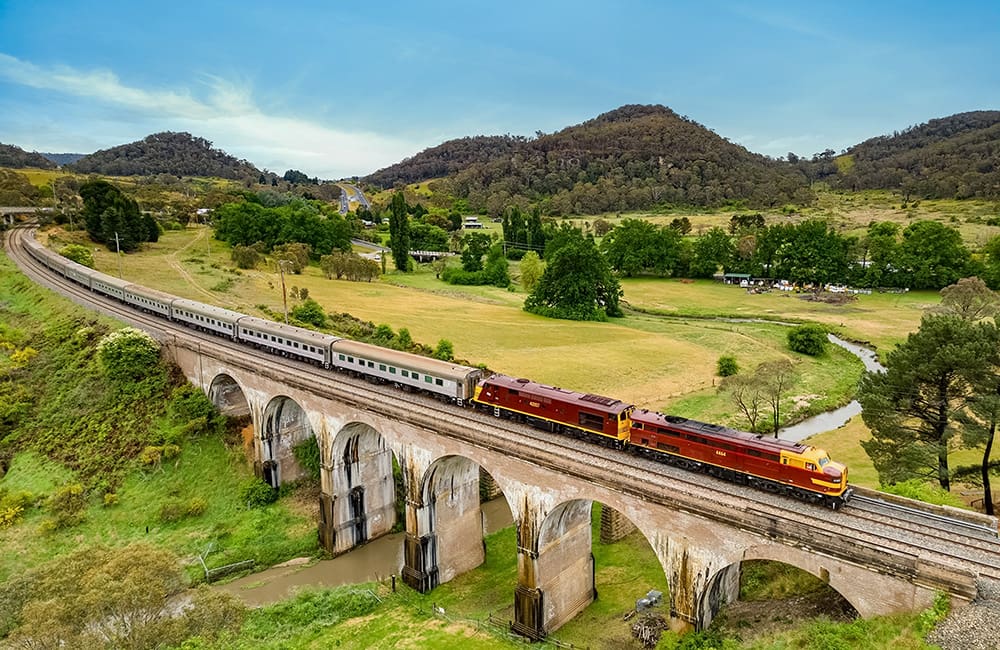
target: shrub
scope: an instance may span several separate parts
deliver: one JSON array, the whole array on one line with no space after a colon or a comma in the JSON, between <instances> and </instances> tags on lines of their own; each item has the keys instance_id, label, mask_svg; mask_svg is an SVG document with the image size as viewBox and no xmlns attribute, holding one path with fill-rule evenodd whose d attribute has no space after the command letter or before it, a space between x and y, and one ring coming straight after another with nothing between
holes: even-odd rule
<instances>
[{"instance_id":1,"label":"shrub","mask_svg":"<svg viewBox=\"0 0 1000 650\"><path fill-rule=\"evenodd\" d=\"M245 503L248 509L260 508L275 502L278 497L278 491L262 480L258 478L253 478L242 485L240 492L240 498L241 502Z\"/></svg>"},{"instance_id":2,"label":"shrub","mask_svg":"<svg viewBox=\"0 0 1000 650\"><path fill-rule=\"evenodd\" d=\"M327 324L327 317L323 310L322 306L316 301L308 297L303 303L294 307L291 311L291 316L296 319L304 323L312 325L316 327L325 327Z\"/></svg>"},{"instance_id":3,"label":"shrub","mask_svg":"<svg viewBox=\"0 0 1000 650\"><path fill-rule=\"evenodd\" d=\"M738 364L734 356L728 355L719 356L717 363L717 375L721 377L728 377L737 374L739 370Z\"/></svg>"},{"instance_id":4,"label":"shrub","mask_svg":"<svg viewBox=\"0 0 1000 650\"><path fill-rule=\"evenodd\" d=\"M440 339L434 353L435 358L446 361L451 361L454 357L454 350L453 345L448 339Z\"/></svg>"},{"instance_id":5,"label":"shrub","mask_svg":"<svg viewBox=\"0 0 1000 650\"><path fill-rule=\"evenodd\" d=\"M787 337L789 348L793 351L812 356L820 356L825 352L828 339L826 331L823 327L817 324L804 324L796 327L789 331Z\"/></svg>"},{"instance_id":6,"label":"shrub","mask_svg":"<svg viewBox=\"0 0 1000 650\"><path fill-rule=\"evenodd\" d=\"M103 499L104 507L112 507L118 505L119 501L118 495L115 493L105 493Z\"/></svg>"},{"instance_id":7,"label":"shrub","mask_svg":"<svg viewBox=\"0 0 1000 650\"><path fill-rule=\"evenodd\" d=\"M55 528L62 528L74 525L82 519L83 511L87 504L87 499L82 485L78 483L72 483L59 488L48 500L48 507L52 514Z\"/></svg>"},{"instance_id":8,"label":"shrub","mask_svg":"<svg viewBox=\"0 0 1000 650\"><path fill-rule=\"evenodd\" d=\"M162 504L159 510L158 517L159 521L163 523L173 523L181 520L185 514L185 508L183 503L178 499L174 498L167 501Z\"/></svg>"},{"instance_id":9,"label":"shrub","mask_svg":"<svg viewBox=\"0 0 1000 650\"><path fill-rule=\"evenodd\" d=\"M298 443L292 447L293 454L299 464L308 474L313 480L319 480L320 476L321 460L319 446L314 435L309 438Z\"/></svg>"},{"instance_id":10,"label":"shrub","mask_svg":"<svg viewBox=\"0 0 1000 650\"><path fill-rule=\"evenodd\" d=\"M115 331L102 338L97 349L100 362L108 375L120 380L129 380L143 377L159 364L159 344L146 333L134 328L128 327Z\"/></svg>"},{"instance_id":11,"label":"shrub","mask_svg":"<svg viewBox=\"0 0 1000 650\"><path fill-rule=\"evenodd\" d=\"M60 255L89 268L94 268L94 260L92 251L89 247L77 244L68 244L59 251Z\"/></svg>"},{"instance_id":12,"label":"shrub","mask_svg":"<svg viewBox=\"0 0 1000 650\"><path fill-rule=\"evenodd\" d=\"M187 503L185 510L185 514L188 516L198 516L202 514L207 510L208 503L203 497L192 497Z\"/></svg>"},{"instance_id":13,"label":"shrub","mask_svg":"<svg viewBox=\"0 0 1000 650\"><path fill-rule=\"evenodd\" d=\"M19 520L23 512L23 507L15 505L6 507L0 509L0 529L11 527Z\"/></svg>"}]
</instances>

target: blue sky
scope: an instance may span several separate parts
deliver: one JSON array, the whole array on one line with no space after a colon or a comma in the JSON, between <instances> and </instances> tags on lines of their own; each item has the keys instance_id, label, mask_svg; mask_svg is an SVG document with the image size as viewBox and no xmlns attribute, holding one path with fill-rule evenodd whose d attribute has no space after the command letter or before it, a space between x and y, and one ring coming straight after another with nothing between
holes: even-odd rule
<instances>
[{"instance_id":1,"label":"blue sky","mask_svg":"<svg viewBox=\"0 0 1000 650\"><path fill-rule=\"evenodd\" d=\"M278 173L293 168L324 179L363 175L451 138L482 134L553 132L626 104L663 104L755 152L778 157L790 151L805 157L828 148L838 151L871 137L959 112L1000 109L1000 1L693 2L624 0L620 2L560 1L339 2L211 2L0 0L0 142L40 151L85 153L133 141L159 131L186 131L212 141L216 147Z\"/></svg>"}]
</instances>

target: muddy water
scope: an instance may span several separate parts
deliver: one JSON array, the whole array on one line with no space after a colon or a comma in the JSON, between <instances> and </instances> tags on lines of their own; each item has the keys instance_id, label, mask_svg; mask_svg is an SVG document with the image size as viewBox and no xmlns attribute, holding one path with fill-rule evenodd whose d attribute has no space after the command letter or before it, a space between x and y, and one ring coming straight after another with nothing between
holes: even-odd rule
<instances>
[{"instance_id":1,"label":"muddy water","mask_svg":"<svg viewBox=\"0 0 1000 650\"><path fill-rule=\"evenodd\" d=\"M287 598L297 590L307 587L332 587L384 579L394 574L398 577L403 563L403 545L404 533L397 533L379 538L336 558L310 563L309 559L296 560L239 579L218 587L238 596L248 605L253 607L267 604ZM503 496L482 504L484 531L489 534L511 525L513 521L509 507Z\"/></svg>"}]
</instances>

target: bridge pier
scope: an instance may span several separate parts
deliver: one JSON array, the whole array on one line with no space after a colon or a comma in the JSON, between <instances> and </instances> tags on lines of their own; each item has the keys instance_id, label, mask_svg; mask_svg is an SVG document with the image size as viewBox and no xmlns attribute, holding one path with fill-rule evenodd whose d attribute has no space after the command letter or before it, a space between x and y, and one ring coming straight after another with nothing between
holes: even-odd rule
<instances>
[{"instance_id":1,"label":"bridge pier","mask_svg":"<svg viewBox=\"0 0 1000 650\"><path fill-rule=\"evenodd\" d=\"M392 466L392 452L386 445L383 437L366 424L349 423L335 436L329 450L322 450L319 538L325 550L331 554L338 555L370 540L390 532L395 524L395 488Z\"/></svg>"},{"instance_id":2,"label":"bridge pier","mask_svg":"<svg viewBox=\"0 0 1000 650\"><path fill-rule=\"evenodd\" d=\"M686 540L670 539L667 548L667 573L669 592L671 628L678 632L705 629L722 606L739 598L739 563L730 563L715 554L711 549L692 545Z\"/></svg>"},{"instance_id":3,"label":"bridge pier","mask_svg":"<svg viewBox=\"0 0 1000 650\"><path fill-rule=\"evenodd\" d=\"M480 466L464 457L450 456L436 460L426 471L418 499L409 498L407 502L407 533L404 545L404 580L416 589L426 591L482 564L485 558L482 518L479 498L480 492Z\"/></svg>"},{"instance_id":4,"label":"bridge pier","mask_svg":"<svg viewBox=\"0 0 1000 650\"><path fill-rule=\"evenodd\" d=\"M592 553L591 511L592 501L575 500L561 504L545 516L535 536L536 525L529 520L533 509L526 507L518 526L518 583L515 589L515 610L514 631L532 639L540 639L560 627L588 605L597 597L594 580L595 563Z\"/></svg>"}]
</instances>

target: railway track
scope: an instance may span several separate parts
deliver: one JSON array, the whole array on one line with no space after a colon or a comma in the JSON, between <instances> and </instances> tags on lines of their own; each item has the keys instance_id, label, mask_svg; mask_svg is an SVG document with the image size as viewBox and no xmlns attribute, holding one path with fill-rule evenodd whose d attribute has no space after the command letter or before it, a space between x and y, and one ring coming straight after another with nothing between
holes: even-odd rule
<instances>
[{"instance_id":1,"label":"railway track","mask_svg":"<svg viewBox=\"0 0 1000 650\"><path fill-rule=\"evenodd\" d=\"M375 393L386 414L483 448L637 496L645 500L774 537L774 522L780 522L789 537L780 541L799 546L809 546L854 561L868 547L900 557L898 571L905 571L905 557L932 561L1000 583L1000 546L995 527L969 525L967 521L951 517L933 516L916 505L911 507L858 496L838 512L686 471L631 454L552 435L477 411L461 410L428 397L323 370L309 364L264 353L226 339L195 331L144 313L94 293L35 264L17 243L24 233L14 230L6 236L8 255L32 278L83 305L159 334L162 339L195 348L205 346L223 352L235 364L331 399L369 408ZM458 421L455 427L441 427L442 423ZM846 548L839 540L849 540Z\"/></svg>"}]
</instances>

